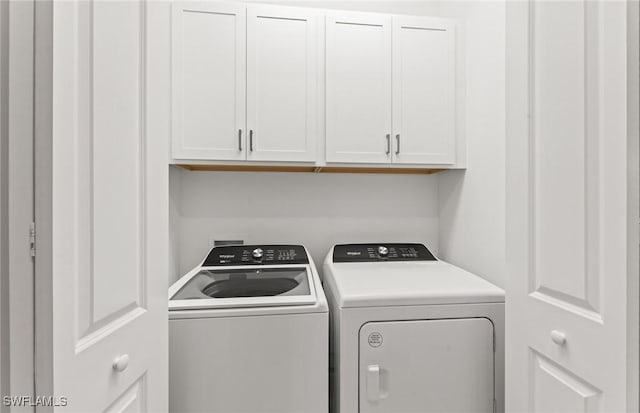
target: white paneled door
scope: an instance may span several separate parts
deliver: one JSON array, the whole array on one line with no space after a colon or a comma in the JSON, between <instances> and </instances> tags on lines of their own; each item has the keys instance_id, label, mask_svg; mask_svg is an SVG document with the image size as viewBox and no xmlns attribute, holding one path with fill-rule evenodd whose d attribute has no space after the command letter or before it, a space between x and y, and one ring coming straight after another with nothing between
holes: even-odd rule
<instances>
[{"instance_id":1,"label":"white paneled door","mask_svg":"<svg viewBox=\"0 0 640 413\"><path fill-rule=\"evenodd\" d=\"M242 160L246 159L245 142L246 35L246 6L240 3L202 2L173 2L171 43L172 47L172 146L174 159Z\"/></svg>"},{"instance_id":2,"label":"white paneled door","mask_svg":"<svg viewBox=\"0 0 640 413\"><path fill-rule=\"evenodd\" d=\"M319 31L319 14L311 9L274 6L249 5L247 12L247 159L261 161L314 161L315 157L318 122L318 100L319 58L318 51Z\"/></svg>"},{"instance_id":3,"label":"white paneled door","mask_svg":"<svg viewBox=\"0 0 640 413\"><path fill-rule=\"evenodd\" d=\"M159 103L155 80L164 70L156 65L168 63L168 57L157 60L152 53L152 46L165 39L150 30L154 23L149 16L154 5L139 1L66 1L53 3L52 211L52 344L52 395L67 398L68 406L59 410L78 412L158 412L167 410L167 303L166 299L167 243L167 134L157 133L166 121L154 115L151 107L168 105L168 100ZM170 9L165 5L167 23Z\"/></svg>"},{"instance_id":4,"label":"white paneled door","mask_svg":"<svg viewBox=\"0 0 640 413\"><path fill-rule=\"evenodd\" d=\"M629 281L637 278L637 193L628 174L637 171L637 143L631 143L628 116L637 117L637 113L628 112L628 98L637 100L637 94L627 85L627 3L603 1L541 1L507 3L507 204L508 256L506 371L506 410L512 412L610 412L637 411L637 340L632 339L632 331L637 329L637 312L630 310L638 298Z\"/></svg>"},{"instance_id":5,"label":"white paneled door","mask_svg":"<svg viewBox=\"0 0 640 413\"><path fill-rule=\"evenodd\" d=\"M408 164L453 164L455 160L456 125L455 112L456 80L455 47L455 24L450 20L423 17L393 16L393 163Z\"/></svg>"},{"instance_id":6,"label":"white paneled door","mask_svg":"<svg viewBox=\"0 0 640 413\"><path fill-rule=\"evenodd\" d=\"M326 162L336 162L388 163L391 159L391 16L366 13L346 13L330 14L326 16Z\"/></svg>"}]
</instances>

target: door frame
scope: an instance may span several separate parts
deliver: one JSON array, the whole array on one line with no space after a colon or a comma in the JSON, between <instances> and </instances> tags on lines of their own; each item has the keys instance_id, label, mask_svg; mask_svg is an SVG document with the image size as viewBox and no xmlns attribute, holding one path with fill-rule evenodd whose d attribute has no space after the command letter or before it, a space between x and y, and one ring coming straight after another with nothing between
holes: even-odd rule
<instances>
[{"instance_id":1,"label":"door frame","mask_svg":"<svg viewBox=\"0 0 640 413\"><path fill-rule=\"evenodd\" d=\"M632 0L627 0L627 101L627 132L628 136L627 153L628 159L627 182L628 222L627 245L629 249L628 258L627 291L627 341L627 406L629 411L640 411L640 405L640 4Z\"/></svg>"},{"instance_id":2,"label":"door frame","mask_svg":"<svg viewBox=\"0 0 640 413\"><path fill-rule=\"evenodd\" d=\"M34 350L34 293L34 263L30 249L30 226L34 219L34 78L34 16L35 0L26 1L4 2L0 4L0 191L0 334L0 392L2 396L24 396L23 403L28 403L35 395ZM0 411L12 411L12 407L6 406L3 399L0 405Z\"/></svg>"},{"instance_id":3,"label":"door frame","mask_svg":"<svg viewBox=\"0 0 640 413\"><path fill-rule=\"evenodd\" d=\"M37 395L61 397L66 395L53 394L53 342L52 259L52 161L53 65L53 1L35 1L34 19L37 30L34 36L34 153L34 198L35 202L34 219L36 223L38 251L35 264L34 307L34 337L36 344L34 351L34 386ZM53 411L52 407L41 406L37 411Z\"/></svg>"},{"instance_id":4,"label":"door frame","mask_svg":"<svg viewBox=\"0 0 640 413\"><path fill-rule=\"evenodd\" d=\"M8 134L7 129L7 106L8 100L7 85L8 75L7 71L8 55L8 3L3 1L0 5L0 395L5 395L7 391L9 378L7 365L9 365L8 338L8 261L8 217L7 208L8 204L7 155ZM5 412L5 408L3 403L0 407L0 412Z\"/></svg>"}]
</instances>

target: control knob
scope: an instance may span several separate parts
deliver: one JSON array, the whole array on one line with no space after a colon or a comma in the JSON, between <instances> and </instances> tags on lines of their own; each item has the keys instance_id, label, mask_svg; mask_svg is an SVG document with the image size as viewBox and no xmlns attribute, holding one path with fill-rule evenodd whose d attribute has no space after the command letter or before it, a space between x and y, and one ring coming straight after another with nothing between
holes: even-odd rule
<instances>
[{"instance_id":1,"label":"control knob","mask_svg":"<svg viewBox=\"0 0 640 413\"><path fill-rule=\"evenodd\" d=\"M381 257L385 257L388 255L389 251L387 247L383 246L379 246L378 249L378 255Z\"/></svg>"},{"instance_id":2,"label":"control knob","mask_svg":"<svg viewBox=\"0 0 640 413\"><path fill-rule=\"evenodd\" d=\"M261 248L257 248L252 251L252 257L257 260L258 260L262 259L263 255L263 251Z\"/></svg>"}]
</instances>

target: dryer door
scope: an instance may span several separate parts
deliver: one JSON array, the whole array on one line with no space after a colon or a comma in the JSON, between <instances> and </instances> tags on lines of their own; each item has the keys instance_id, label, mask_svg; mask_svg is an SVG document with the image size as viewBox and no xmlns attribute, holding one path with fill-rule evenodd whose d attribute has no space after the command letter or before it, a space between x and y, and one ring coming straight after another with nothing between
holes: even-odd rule
<instances>
[{"instance_id":1,"label":"dryer door","mask_svg":"<svg viewBox=\"0 0 640 413\"><path fill-rule=\"evenodd\" d=\"M360 413L375 412L379 413L456 412L465 413L476 412L493 413L494 395L494 336L493 325L487 318L469 318L465 319L448 319L405 321L371 322L362 326L359 337L359 398Z\"/></svg>"}]
</instances>

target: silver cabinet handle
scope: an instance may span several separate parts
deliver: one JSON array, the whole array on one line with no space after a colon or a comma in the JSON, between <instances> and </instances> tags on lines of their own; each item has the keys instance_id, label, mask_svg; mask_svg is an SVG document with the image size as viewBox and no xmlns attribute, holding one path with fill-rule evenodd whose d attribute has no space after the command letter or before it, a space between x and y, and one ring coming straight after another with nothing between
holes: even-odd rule
<instances>
[{"instance_id":1,"label":"silver cabinet handle","mask_svg":"<svg viewBox=\"0 0 640 413\"><path fill-rule=\"evenodd\" d=\"M242 151L242 129L239 129L238 132L238 150L241 151Z\"/></svg>"},{"instance_id":2,"label":"silver cabinet handle","mask_svg":"<svg viewBox=\"0 0 640 413\"><path fill-rule=\"evenodd\" d=\"M253 150L253 130L250 130L249 133L249 149L251 153Z\"/></svg>"},{"instance_id":3,"label":"silver cabinet handle","mask_svg":"<svg viewBox=\"0 0 640 413\"><path fill-rule=\"evenodd\" d=\"M386 154L389 155L390 153L390 134L386 134L387 146Z\"/></svg>"},{"instance_id":4,"label":"silver cabinet handle","mask_svg":"<svg viewBox=\"0 0 640 413\"><path fill-rule=\"evenodd\" d=\"M397 145L396 150L396 155L400 153L400 134L396 134Z\"/></svg>"}]
</instances>

